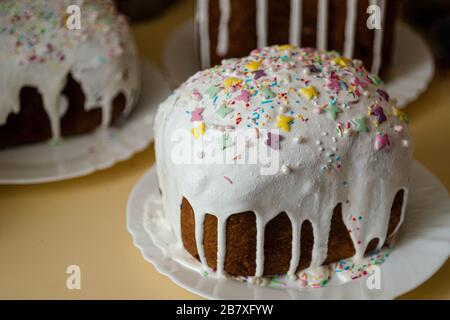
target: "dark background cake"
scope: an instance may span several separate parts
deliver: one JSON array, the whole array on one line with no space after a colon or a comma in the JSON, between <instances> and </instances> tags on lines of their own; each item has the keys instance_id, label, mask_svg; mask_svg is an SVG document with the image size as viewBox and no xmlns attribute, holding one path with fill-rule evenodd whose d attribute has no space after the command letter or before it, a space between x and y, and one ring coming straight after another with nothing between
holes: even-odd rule
<instances>
[{"instance_id":1,"label":"dark background cake","mask_svg":"<svg viewBox=\"0 0 450 320\"><path fill-rule=\"evenodd\" d=\"M142 20L153 17L160 13L176 0L115 0L118 8L121 12L128 16L132 21L137 21Z\"/></svg>"},{"instance_id":2,"label":"dark background cake","mask_svg":"<svg viewBox=\"0 0 450 320\"><path fill-rule=\"evenodd\" d=\"M377 54L375 50L375 30L369 29L367 25L369 0L356 0L354 8L347 7L347 0L339 0L327 1L328 8L321 8L318 0L303 0L301 4L300 15L297 19L300 25L298 45L302 47L316 47L320 49L335 50L345 53L345 41L353 41L346 38L347 23L351 24L354 31L352 57L361 59L368 68L372 66ZM258 0L229 0L230 8L230 17L228 23L228 48L225 54L221 54L216 50L219 39L221 14L225 13L220 7L219 0L208 0L208 26L210 61L211 65L219 64L222 59L245 56L253 49L258 48ZM290 38L291 0L267 0L267 26L267 34L266 45L285 44L293 42ZM378 3L381 7L382 28L381 49L379 60L382 66L373 68L372 72L377 73L382 72L390 63L393 45L395 29L394 23L398 13L398 1L386 0ZM319 48L318 43L319 32L318 28L320 12L325 11L325 48ZM201 7L197 0L197 26L199 43L200 47L205 40L201 33L201 25L200 21L204 18L201 13ZM350 21L351 10L354 10L355 22Z\"/></svg>"}]
</instances>

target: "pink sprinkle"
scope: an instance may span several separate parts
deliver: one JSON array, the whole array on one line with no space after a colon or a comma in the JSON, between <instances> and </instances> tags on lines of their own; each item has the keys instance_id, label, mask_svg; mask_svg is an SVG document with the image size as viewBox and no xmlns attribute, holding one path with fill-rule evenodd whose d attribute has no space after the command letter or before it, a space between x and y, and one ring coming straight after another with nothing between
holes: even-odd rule
<instances>
[{"instance_id":1,"label":"pink sprinkle","mask_svg":"<svg viewBox=\"0 0 450 320\"><path fill-rule=\"evenodd\" d=\"M198 90L194 89L192 93L192 98L197 101L198 101L202 100L202 96L200 92Z\"/></svg>"},{"instance_id":2,"label":"pink sprinkle","mask_svg":"<svg viewBox=\"0 0 450 320\"><path fill-rule=\"evenodd\" d=\"M225 181L226 180L231 184L233 184L233 182L229 177L225 176L224 177Z\"/></svg>"},{"instance_id":3,"label":"pink sprinkle","mask_svg":"<svg viewBox=\"0 0 450 320\"><path fill-rule=\"evenodd\" d=\"M240 95L235 98L236 101L242 101L246 103L248 103L252 95L246 90L242 90Z\"/></svg>"},{"instance_id":4,"label":"pink sprinkle","mask_svg":"<svg viewBox=\"0 0 450 320\"><path fill-rule=\"evenodd\" d=\"M191 118L190 122L198 121L202 121L203 119L202 112L203 114L204 108L196 108L193 112L192 110Z\"/></svg>"},{"instance_id":5,"label":"pink sprinkle","mask_svg":"<svg viewBox=\"0 0 450 320\"><path fill-rule=\"evenodd\" d=\"M315 109L314 107L314 112L317 114L322 114L323 113L323 109L320 107L316 107Z\"/></svg>"},{"instance_id":6,"label":"pink sprinkle","mask_svg":"<svg viewBox=\"0 0 450 320\"><path fill-rule=\"evenodd\" d=\"M384 134L379 132L376 134L375 143L375 150L380 150L388 146L390 146L390 142L389 137L387 134Z\"/></svg>"}]
</instances>

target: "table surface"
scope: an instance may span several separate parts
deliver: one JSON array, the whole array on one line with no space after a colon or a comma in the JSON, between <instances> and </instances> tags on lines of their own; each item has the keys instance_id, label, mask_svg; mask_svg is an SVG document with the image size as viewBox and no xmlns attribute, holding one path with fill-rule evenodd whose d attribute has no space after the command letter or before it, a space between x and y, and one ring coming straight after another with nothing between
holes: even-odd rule
<instances>
[{"instance_id":1,"label":"table surface","mask_svg":"<svg viewBox=\"0 0 450 320\"><path fill-rule=\"evenodd\" d=\"M126 228L125 210L128 196L135 183L154 162L153 143L144 151L110 169L98 172L88 176L67 181L39 185L21 186L0 186L0 298L17 299L198 299L199 297L179 287L155 270L132 244L132 239ZM415 157L435 174L449 190L450 186L450 70L438 70L428 90L416 101L407 107L412 132L415 139ZM158 18L132 26L142 55L161 66L161 52L165 42L172 31L192 14L193 4L191 0L178 2ZM450 260L429 280L414 290L400 297L410 299L450 299ZM66 268L70 265L78 265L81 269L81 290L67 290L66 285Z\"/></svg>"}]
</instances>

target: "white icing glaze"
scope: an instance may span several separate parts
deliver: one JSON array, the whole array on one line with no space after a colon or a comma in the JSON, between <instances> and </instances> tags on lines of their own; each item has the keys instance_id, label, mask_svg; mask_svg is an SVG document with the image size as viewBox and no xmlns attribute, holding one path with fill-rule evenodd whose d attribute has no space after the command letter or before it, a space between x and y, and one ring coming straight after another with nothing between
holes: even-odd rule
<instances>
[{"instance_id":1,"label":"white icing glaze","mask_svg":"<svg viewBox=\"0 0 450 320\"><path fill-rule=\"evenodd\" d=\"M231 9L230 0L219 0L220 12L220 20L218 34L217 54L220 56L224 56L228 52L229 38L229 22L231 14Z\"/></svg>"},{"instance_id":2,"label":"white icing glaze","mask_svg":"<svg viewBox=\"0 0 450 320\"><path fill-rule=\"evenodd\" d=\"M347 0L346 6L347 8L346 18L345 31L344 54L347 58L353 58L355 40L355 36L357 17L357 10L358 0Z\"/></svg>"},{"instance_id":3,"label":"white icing glaze","mask_svg":"<svg viewBox=\"0 0 450 320\"><path fill-rule=\"evenodd\" d=\"M217 248L218 249L217 256L217 272L220 276L224 274L224 266L226 251L226 221L227 217L218 217L218 222L217 220L218 225Z\"/></svg>"},{"instance_id":4,"label":"white icing glaze","mask_svg":"<svg viewBox=\"0 0 450 320\"><path fill-rule=\"evenodd\" d=\"M260 48L266 46L267 42L268 22L268 17L267 0L256 0L256 19L257 41L257 46Z\"/></svg>"},{"instance_id":5,"label":"white icing glaze","mask_svg":"<svg viewBox=\"0 0 450 320\"><path fill-rule=\"evenodd\" d=\"M382 61L383 36L384 34L384 25L386 6L385 0L371 0L371 5L379 5L381 12L381 29L375 29L374 41L373 46L373 59L372 63L371 72L377 74L379 73Z\"/></svg>"},{"instance_id":6,"label":"white icing glaze","mask_svg":"<svg viewBox=\"0 0 450 320\"><path fill-rule=\"evenodd\" d=\"M197 250L201 264L204 266L207 266L205 254L203 244L203 227L205 216L205 214L196 214L195 217L195 224L196 244Z\"/></svg>"},{"instance_id":7,"label":"white icing glaze","mask_svg":"<svg viewBox=\"0 0 450 320\"><path fill-rule=\"evenodd\" d=\"M296 219L295 215L289 214L290 222L291 220L292 230L292 253L289 270L288 271L288 275L294 275L296 272L300 259L300 234L301 226L303 222Z\"/></svg>"},{"instance_id":8,"label":"white icing glaze","mask_svg":"<svg viewBox=\"0 0 450 320\"><path fill-rule=\"evenodd\" d=\"M233 214L250 211L255 213L257 226L256 277L264 273L264 232L266 224L282 212L286 212L293 225L292 253L289 274L294 274L300 258L300 227L306 219L312 223L314 238L311 267L320 266L326 259L331 218L336 205L341 204L343 221L350 231L358 259L363 256L367 245L373 238L378 238L380 247L385 241L393 199L398 191L404 190L402 221L407 201L412 147L405 148L402 140L410 140L408 127L403 122L404 116L380 88L376 77L368 74L357 61L345 60L336 53L323 53L286 46L274 46L252 52L249 57L224 61L222 65L199 72L190 78L160 106L155 123L155 143L158 174L164 212L181 244L180 207L183 196L190 202L198 223L202 222L204 213L212 213L218 218L218 239L217 272L223 275L226 250L225 228L228 217ZM180 129L190 132L194 128L204 125L203 139L191 138L182 145L191 145L194 150L208 150L205 141L217 134L216 128L223 128L231 137L239 129L278 129L278 115L293 116L288 132L281 131L279 163L288 165L290 169L288 175L280 171L272 175L261 175L262 164L223 164L210 162L212 155L204 152L201 162L179 164L172 155L181 142L173 139L173 133ZM202 249L203 229L196 226L196 239L201 261L206 266ZM318 96L309 100L301 91L309 87L315 88ZM282 108L269 106L283 103L282 94L287 94L289 110L283 113ZM255 80L255 73L247 70L249 64L257 62L257 71L266 73ZM252 91L248 106L237 98L246 90ZM223 103L233 111L223 117L216 112ZM202 119L192 121L193 111L202 107ZM262 92L269 87L273 94L270 104ZM334 104L342 111L333 119L331 110ZM259 141L268 137L260 133L252 136ZM298 136L305 138L301 144L292 142ZM337 87L332 86L333 75L338 77ZM363 126L355 125L357 119L363 119ZM255 121L255 113L266 116ZM243 118L241 122L235 122L237 113ZM215 151L225 153L228 148L222 149L216 147ZM201 100L192 98L194 92L201 96ZM380 108L384 119L375 111ZM404 130L395 130L400 125Z\"/></svg>"},{"instance_id":9,"label":"white icing glaze","mask_svg":"<svg viewBox=\"0 0 450 320\"><path fill-rule=\"evenodd\" d=\"M200 39L200 55L202 68L208 68L210 65L210 50L209 27L209 0L198 0L197 2L196 19L198 24L199 32L198 32Z\"/></svg>"},{"instance_id":10,"label":"white icing glaze","mask_svg":"<svg viewBox=\"0 0 450 320\"><path fill-rule=\"evenodd\" d=\"M326 50L327 48L328 32L328 0L318 0L318 10L317 15L318 13L317 24L317 39L316 37L317 42L316 47L320 50Z\"/></svg>"},{"instance_id":11,"label":"white icing glaze","mask_svg":"<svg viewBox=\"0 0 450 320\"><path fill-rule=\"evenodd\" d=\"M290 22L289 43L292 45L300 46L301 44L301 40L300 38L302 26L302 0L291 0L290 5Z\"/></svg>"},{"instance_id":12,"label":"white icing glaze","mask_svg":"<svg viewBox=\"0 0 450 320\"><path fill-rule=\"evenodd\" d=\"M116 95L123 93L127 101L125 112L130 112L139 95L140 79L137 54L126 19L122 16L117 14L111 1L89 1L77 0L51 1L37 0L32 2L5 0L0 5L0 65L0 125L6 123L8 114L20 112L20 90L25 86L36 87L42 96L44 107L49 117L54 140L60 138L60 119L67 110L68 101L62 94L69 72L81 84L85 97L85 109L90 110L95 107L102 107L102 126L109 126L111 117L111 104ZM66 9L70 5L80 5L82 16L81 30L69 30L65 24Z\"/></svg>"},{"instance_id":13,"label":"white icing glaze","mask_svg":"<svg viewBox=\"0 0 450 320\"><path fill-rule=\"evenodd\" d=\"M376 250L370 253L362 259L347 258L330 264L317 267L310 267L291 274L259 277L249 276L237 276L231 278L237 281L279 289L302 288L309 287L318 288L330 285L339 285L371 274L375 269L383 264L389 256L392 251L393 238L388 245L379 250ZM171 227L163 214L160 192L150 195L144 206L144 227L150 237L156 246L163 251L164 255L186 267L195 270L204 276L219 278L222 277L206 267L206 269L191 256L187 252L182 245L176 238Z\"/></svg>"}]
</instances>

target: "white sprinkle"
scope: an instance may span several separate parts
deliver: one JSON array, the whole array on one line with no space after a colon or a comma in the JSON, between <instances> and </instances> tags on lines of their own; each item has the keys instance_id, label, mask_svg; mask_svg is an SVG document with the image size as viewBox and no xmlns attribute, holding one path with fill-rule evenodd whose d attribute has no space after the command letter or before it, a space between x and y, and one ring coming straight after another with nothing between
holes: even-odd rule
<instances>
[{"instance_id":1,"label":"white sprinkle","mask_svg":"<svg viewBox=\"0 0 450 320\"><path fill-rule=\"evenodd\" d=\"M310 75L310 71L309 68L304 68L303 71L303 75L308 76Z\"/></svg>"},{"instance_id":2,"label":"white sprinkle","mask_svg":"<svg viewBox=\"0 0 450 320\"><path fill-rule=\"evenodd\" d=\"M403 131L403 126L401 125L395 125L394 128L395 132L399 133Z\"/></svg>"},{"instance_id":3,"label":"white sprinkle","mask_svg":"<svg viewBox=\"0 0 450 320\"><path fill-rule=\"evenodd\" d=\"M409 146L409 141L407 140L402 140L402 145L406 148L410 147Z\"/></svg>"},{"instance_id":4,"label":"white sprinkle","mask_svg":"<svg viewBox=\"0 0 450 320\"><path fill-rule=\"evenodd\" d=\"M327 136L329 134L326 132L322 132L323 137L324 136Z\"/></svg>"},{"instance_id":5,"label":"white sprinkle","mask_svg":"<svg viewBox=\"0 0 450 320\"><path fill-rule=\"evenodd\" d=\"M283 174L289 174L290 172L290 168L286 165L282 165L281 170Z\"/></svg>"},{"instance_id":6,"label":"white sprinkle","mask_svg":"<svg viewBox=\"0 0 450 320\"><path fill-rule=\"evenodd\" d=\"M316 107L312 110L317 114L321 114L323 111L323 109L319 107Z\"/></svg>"},{"instance_id":7,"label":"white sprinkle","mask_svg":"<svg viewBox=\"0 0 450 320\"><path fill-rule=\"evenodd\" d=\"M322 152L324 151L324 148L323 147L319 147L319 151Z\"/></svg>"},{"instance_id":8,"label":"white sprinkle","mask_svg":"<svg viewBox=\"0 0 450 320\"><path fill-rule=\"evenodd\" d=\"M332 140L335 144L337 141L337 137L333 137Z\"/></svg>"},{"instance_id":9,"label":"white sprinkle","mask_svg":"<svg viewBox=\"0 0 450 320\"><path fill-rule=\"evenodd\" d=\"M294 281L298 279L298 278L296 274L288 274L289 279L293 280Z\"/></svg>"},{"instance_id":10,"label":"white sprinkle","mask_svg":"<svg viewBox=\"0 0 450 320\"><path fill-rule=\"evenodd\" d=\"M321 145L323 143L319 140L317 140L316 143L317 145Z\"/></svg>"},{"instance_id":11,"label":"white sprinkle","mask_svg":"<svg viewBox=\"0 0 450 320\"><path fill-rule=\"evenodd\" d=\"M365 91L364 89L363 94L365 97L370 97L371 95L370 91L366 90Z\"/></svg>"},{"instance_id":12,"label":"white sprinkle","mask_svg":"<svg viewBox=\"0 0 450 320\"><path fill-rule=\"evenodd\" d=\"M358 66L362 66L363 63L362 60L358 59L353 59L353 64L358 67Z\"/></svg>"},{"instance_id":13,"label":"white sprinkle","mask_svg":"<svg viewBox=\"0 0 450 320\"><path fill-rule=\"evenodd\" d=\"M303 138L300 136L295 136L297 137L293 137L295 138L293 139L295 143L299 144L303 142Z\"/></svg>"},{"instance_id":14,"label":"white sprinkle","mask_svg":"<svg viewBox=\"0 0 450 320\"><path fill-rule=\"evenodd\" d=\"M283 113L287 112L289 108L288 107L283 105L284 106L280 106L279 109L279 111Z\"/></svg>"}]
</instances>

